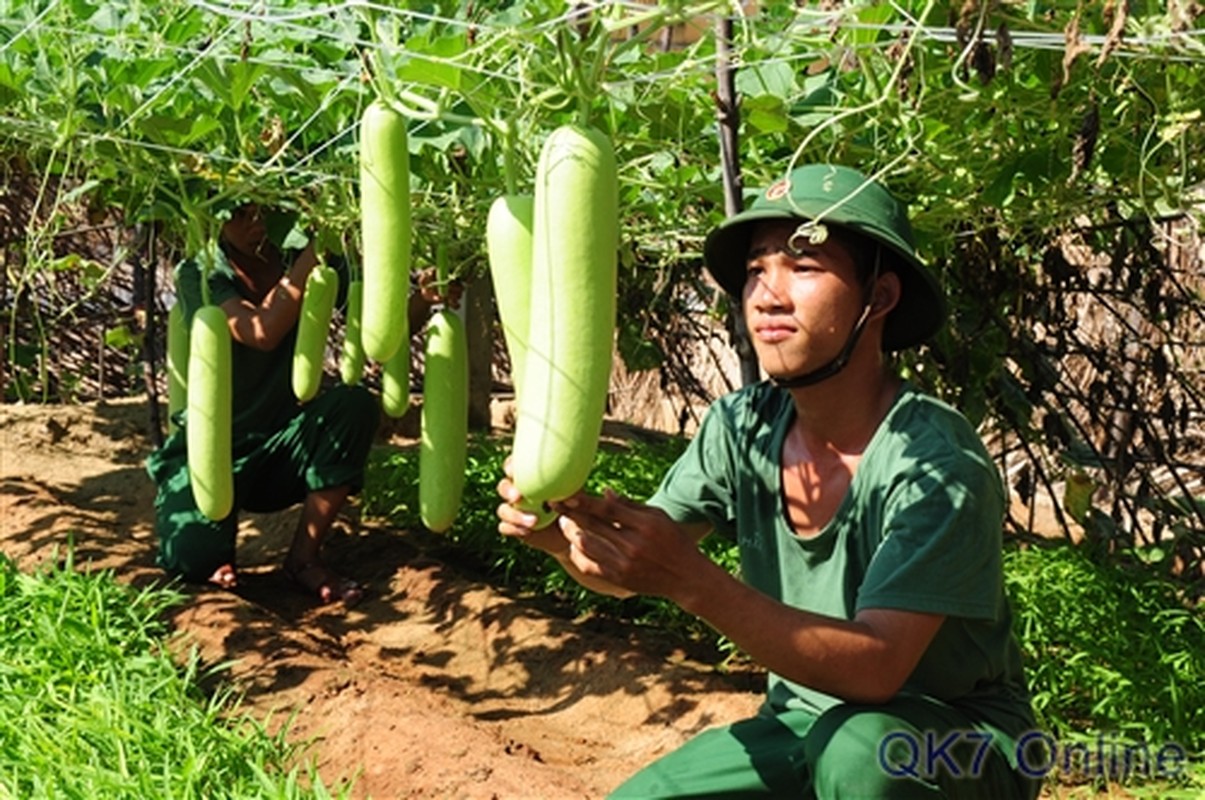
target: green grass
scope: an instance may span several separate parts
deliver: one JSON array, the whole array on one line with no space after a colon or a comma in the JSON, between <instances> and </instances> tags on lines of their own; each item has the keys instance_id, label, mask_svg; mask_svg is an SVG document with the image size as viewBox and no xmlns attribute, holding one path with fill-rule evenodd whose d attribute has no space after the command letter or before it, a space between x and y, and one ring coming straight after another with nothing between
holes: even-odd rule
<instances>
[{"instance_id":1,"label":"green grass","mask_svg":"<svg viewBox=\"0 0 1205 800\"><path fill-rule=\"evenodd\" d=\"M139 798L331 798L312 767L298 767L299 749L285 742L286 726L271 736L260 722L239 713L231 694L207 695L200 687L200 669L194 652L182 663L169 652L163 613L183 597L165 589L138 591L116 581L110 573L79 571L69 555L63 563L26 575L0 554L0 800L8 798Z\"/></svg>"},{"instance_id":2,"label":"green grass","mask_svg":"<svg viewBox=\"0 0 1205 800\"><path fill-rule=\"evenodd\" d=\"M1154 783L1153 794L1142 794L1138 789L1153 782L1135 768L1124 783L1132 784L1133 796L1200 797L1205 789L1205 614L1187 604L1176 584L1133 567L1094 561L1076 547L1063 544L1006 551L1005 575L1039 725L1061 745L1081 745L1096 753L1102 739L1124 753L1124 747L1145 745L1152 756L1165 747L1182 750L1187 758L1179 781ZM1135 765L1146 758L1136 755Z\"/></svg>"}]
</instances>

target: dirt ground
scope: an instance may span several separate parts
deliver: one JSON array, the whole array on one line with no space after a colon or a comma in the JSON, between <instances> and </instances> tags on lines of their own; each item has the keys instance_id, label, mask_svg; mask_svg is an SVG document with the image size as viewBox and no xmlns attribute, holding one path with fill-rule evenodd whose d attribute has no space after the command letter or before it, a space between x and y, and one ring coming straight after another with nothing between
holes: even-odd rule
<instances>
[{"instance_id":1,"label":"dirt ground","mask_svg":"<svg viewBox=\"0 0 1205 800\"><path fill-rule=\"evenodd\" d=\"M291 739L309 742L325 783L353 780L353 798L598 798L634 771L702 729L751 714L760 700L761 675L724 672L646 632L567 617L537 599L512 597L433 554L432 533L392 529L378 520L345 518L327 548L332 565L369 585L369 597L353 609L317 606L285 580L276 567L297 516L288 513L245 518L240 533L241 586L234 592L188 586L188 600L172 614L182 643L196 644L206 664L232 663L226 674L256 714L280 721L295 711ZM152 486L141 464L150 448L147 407L140 399L70 406L0 406L0 549L27 571L74 541L77 564L114 571L119 578L141 586L161 579L153 564Z\"/></svg>"}]
</instances>

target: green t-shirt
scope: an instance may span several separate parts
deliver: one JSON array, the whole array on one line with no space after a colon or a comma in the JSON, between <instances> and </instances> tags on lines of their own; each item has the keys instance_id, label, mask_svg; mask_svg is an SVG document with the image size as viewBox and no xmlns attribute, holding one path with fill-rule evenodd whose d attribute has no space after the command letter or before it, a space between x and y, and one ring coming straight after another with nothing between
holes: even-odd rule
<instances>
[{"instance_id":1,"label":"green t-shirt","mask_svg":"<svg viewBox=\"0 0 1205 800\"><path fill-rule=\"evenodd\" d=\"M263 351L232 341L233 438L236 454L249 442L273 432L295 413L298 405L292 390L291 375L296 328L296 324L273 350ZM178 298L186 325L191 326L193 316L202 305L201 270L195 259L187 259L175 268L175 280ZM216 258L207 279L211 304L220 305L233 298L252 299L248 291L238 279L226 258L215 248Z\"/></svg>"},{"instance_id":2,"label":"green t-shirt","mask_svg":"<svg viewBox=\"0 0 1205 800\"><path fill-rule=\"evenodd\" d=\"M905 384L865 451L835 517L817 535L804 538L793 533L782 499L780 452L796 413L789 393L764 382L727 395L713 405L693 441L650 501L680 522L710 522L717 532L735 536L739 546L743 581L787 605L842 619L852 619L861 608L889 608L941 614L947 618L902 690L937 698L1007 733L1017 736L1034 725L1003 585L1001 548L1004 495L999 475L972 426L959 412ZM772 708L800 708L819 713L840 701L835 698L770 674L767 699Z\"/></svg>"}]
</instances>

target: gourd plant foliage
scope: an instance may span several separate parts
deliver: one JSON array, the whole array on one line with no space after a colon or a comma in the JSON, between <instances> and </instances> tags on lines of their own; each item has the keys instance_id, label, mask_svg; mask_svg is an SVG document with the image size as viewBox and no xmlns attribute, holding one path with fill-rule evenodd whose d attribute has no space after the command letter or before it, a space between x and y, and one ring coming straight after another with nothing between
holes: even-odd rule
<instances>
[{"instance_id":1,"label":"gourd plant foliage","mask_svg":"<svg viewBox=\"0 0 1205 800\"><path fill-rule=\"evenodd\" d=\"M612 137L620 166L621 253L619 350L631 369L654 369L687 400L706 401L710 392L686 357L691 343L721 331L727 305L700 269L701 238L723 213L714 77L718 54L711 13L736 16L731 49L740 101L740 171L750 192L785 173L792 162L823 160L850 164L877 175L911 207L920 248L948 289L952 323L930 347L903 360L908 375L962 407L992 440L1015 494L1013 526L1028 529L1048 501L1060 529L1082 535L1102 557L1134 559L1199 582L1205 517L1192 476L1200 467L1201 272L1194 238L1199 213L1202 28L1190 3L938 2L799 4L767 3L749 18L724 2L667 2L643 11L618 3L579 8L548 0L485 4L447 0L404 9L280 0L254 5L13 0L0 24L0 142L11 185L29 186L33 201L5 220L6 359L15 366L11 385L45 393L46 376L17 362L18 348L70 322L72 305L49 301L67 280L76 292L103 291L109 266L65 261L54 243L72 206L117 214L126 225L155 221L162 252L179 255L186 246L181 214L212 215L221 197L244 196L290 204L316 225L341 232L354 226L356 121L377 86L389 85L414 118L411 143L417 258L432 251L431 237L451 237L450 261L461 278L481 277L484 211L499 193L529 184L534 157L545 134L566 120L587 117ZM703 33L676 45L674 23L697 20Z\"/></svg>"}]
</instances>

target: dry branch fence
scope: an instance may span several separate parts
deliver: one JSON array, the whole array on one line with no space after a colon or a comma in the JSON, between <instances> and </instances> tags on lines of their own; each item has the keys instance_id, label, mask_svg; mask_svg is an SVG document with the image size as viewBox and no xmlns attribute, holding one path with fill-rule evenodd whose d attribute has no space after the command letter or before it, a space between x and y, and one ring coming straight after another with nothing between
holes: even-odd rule
<instances>
[{"instance_id":1,"label":"dry branch fence","mask_svg":"<svg viewBox=\"0 0 1205 800\"><path fill-rule=\"evenodd\" d=\"M1053 531L1080 541L1103 553L1134 553L1162 570L1187 578L1197 596L1201 596L1205 539L1205 407L1205 278L1200 230L1192 217L1086 226L1027 248L981 238L962 253L971 266L961 274L983 276L981 285L964 287L963 298L993 298L978 305L982 322L968 336L999 340L1003 367L991 380L989 435L1016 500L1009 519L1017 531ZM945 377L956 381L961 365L947 362ZM1014 303L1005 314L1001 297ZM1016 252L1038 253L1026 260Z\"/></svg>"}]
</instances>

